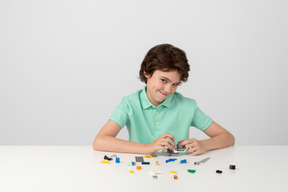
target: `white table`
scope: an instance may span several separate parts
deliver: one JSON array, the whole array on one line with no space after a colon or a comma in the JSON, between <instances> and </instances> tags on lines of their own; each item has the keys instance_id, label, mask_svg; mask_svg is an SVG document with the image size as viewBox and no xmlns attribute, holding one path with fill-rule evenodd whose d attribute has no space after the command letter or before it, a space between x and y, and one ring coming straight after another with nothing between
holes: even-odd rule
<instances>
[{"instance_id":1,"label":"white table","mask_svg":"<svg viewBox=\"0 0 288 192\"><path fill-rule=\"evenodd\" d=\"M93 151L91 146L0 146L0 192L43 191L51 192L60 191L83 191L87 192L91 191L95 192L112 191L182 191L186 190L193 191L252 191L258 192L269 191L288 191L288 146L237 146L208 152L202 155L194 157L184 154L174 157L159 155L154 159L144 159L150 161L151 165L141 165L143 170L137 171L135 167L127 166L129 162L135 161L135 156L142 156L138 154L130 154L116 153L120 160L120 164L116 164L114 160L108 165L101 164L104 155L110 156L115 153ZM162 170L162 174L158 175L158 179L154 179L148 172ZM194 165L194 163L207 157L211 157L206 163L198 165ZM170 171L177 171L178 180L174 180ZM177 161L166 163L165 161L170 158L177 158ZM229 170L230 163L236 165L236 170ZM183 159L187 159L188 163L183 165L178 162ZM194 174L188 173L187 169L193 169L197 171ZM219 170L223 170L223 174L218 174L214 171ZM129 170L134 170L135 174L129 174ZM155 165L156 159L160 165Z\"/></svg>"}]
</instances>

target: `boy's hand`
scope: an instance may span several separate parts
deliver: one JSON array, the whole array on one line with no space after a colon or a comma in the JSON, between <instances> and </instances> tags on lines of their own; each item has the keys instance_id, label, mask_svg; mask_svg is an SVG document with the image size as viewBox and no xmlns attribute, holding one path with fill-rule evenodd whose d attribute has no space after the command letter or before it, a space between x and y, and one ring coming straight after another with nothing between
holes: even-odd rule
<instances>
[{"instance_id":1,"label":"boy's hand","mask_svg":"<svg viewBox=\"0 0 288 192\"><path fill-rule=\"evenodd\" d=\"M201 143L202 142L194 138L189 138L191 139L183 139L179 141L178 140L179 146L183 146L184 145L187 150L188 154L193 156L201 154L205 152L206 151L205 146Z\"/></svg>"},{"instance_id":2,"label":"boy's hand","mask_svg":"<svg viewBox=\"0 0 288 192\"><path fill-rule=\"evenodd\" d=\"M165 133L153 142L149 144L147 144L147 154L152 155L158 151L159 150L164 150L162 151L167 152L167 148L171 150L176 147L174 141L175 140L174 136L169 133Z\"/></svg>"}]
</instances>

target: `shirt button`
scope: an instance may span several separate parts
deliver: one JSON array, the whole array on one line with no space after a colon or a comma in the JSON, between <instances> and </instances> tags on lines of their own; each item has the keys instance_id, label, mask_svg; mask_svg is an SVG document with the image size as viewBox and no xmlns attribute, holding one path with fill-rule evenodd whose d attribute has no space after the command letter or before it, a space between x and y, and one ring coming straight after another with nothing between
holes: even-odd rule
<instances>
[{"instance_id":1,"label":"shirt button","mask_svg":"<svg viewBox=\"0 0 288 192\"><path fill-rule=\"evenodd\" d=\"M158 122L154 123L157 125L160 123Z\"/></svg>"}]
</instances>

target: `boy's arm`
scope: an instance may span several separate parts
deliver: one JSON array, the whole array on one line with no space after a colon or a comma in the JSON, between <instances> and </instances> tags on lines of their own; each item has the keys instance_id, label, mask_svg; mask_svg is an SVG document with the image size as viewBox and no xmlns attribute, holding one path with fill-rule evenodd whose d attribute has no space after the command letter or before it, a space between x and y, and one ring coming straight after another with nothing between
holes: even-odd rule
<instances>
[{"instance_id":1,"label":"boy's arm","mask_svg":"<svg viewBox=\"0 0 288 192\"><path fill-rule=\"evenodd\" d=\"M166 145L169 149L173 148L171 146L175 147L174 141L174 137L171 134L167 133L161 136L156 140L153 143L147 144L132 142L116 138L121 129L120 125L119 125L115 122L111 120L109 120L103 127L98 134L95 139L93 143L93 149L99 151L109 151L114 152L131 153L150 154L154 154L157 150L162 150L166 151L165 147Z\"/></svg>"},{"instance_id":2,"label":"boy's arm","mask_svg":"<svg viewBox=\"0 0 288 192\"><path fill-rule=\"evenodd\" d=\"M204 132L206 134L210 137L209 139L201 140L200 141L194 138L178 141L181 142L180 146L185 145L186 148L188 148L187 152L191 154L192 155L198 155L204 153L205 151L222 148L234 145L235 141L235 139L233 135L228 131L213 121L211 124Z\"/></svg>"},{"instance_id":3,"label":"boy's arm","mask_svg":"<svg viewBox=\"0 0 288 192\"><path fill-rule=\"evenodd\" d=\"M206 134L211 138L209 139L203 140L201 141L204 146L206 151L209 150L217 149L226 147L234 145L235 141L235 137L228 131L221 126L215 122L213 121L211 124L204 132Z\"/></svg>"}]
</instances>

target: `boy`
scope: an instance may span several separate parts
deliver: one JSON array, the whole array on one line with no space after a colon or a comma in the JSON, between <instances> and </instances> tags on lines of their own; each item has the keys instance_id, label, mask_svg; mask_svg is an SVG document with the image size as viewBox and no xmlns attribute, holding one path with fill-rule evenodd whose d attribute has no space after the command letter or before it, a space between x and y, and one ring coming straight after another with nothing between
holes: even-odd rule
<instances>
[{"instance_id":1,"label":"boy","mask_svg":"<svg viewBox=\"0 0 288 192\"><path fill-rule=\"evenodd\" d=\"M184 146L190 155L198 155L210 150L234 145L235 137L225 129L213 121L198 108L196 102L192 99L184 97L175 91L181 82L186 82L188 79L190 68L185 52L182 50L169 44L160 44L150 49L146 55L143 61L139 72L140 80L146 83L145 88L124 98L108 121L99 132L94 141L93 146L94 150L119 152L148 154L152 155L159 150L167 152L167 149L171 150L176 148L175 142L178 142L179 146ZM201 130L211 138L203 140L198 140L194 138L189 138L189 130L192 125ZM129 133L129 141L127 141L116 138L117 135L125 125Z\"/></svg>"}]
</instances>

